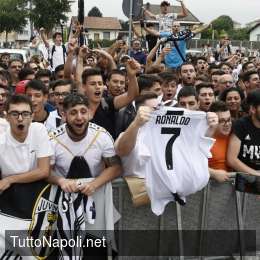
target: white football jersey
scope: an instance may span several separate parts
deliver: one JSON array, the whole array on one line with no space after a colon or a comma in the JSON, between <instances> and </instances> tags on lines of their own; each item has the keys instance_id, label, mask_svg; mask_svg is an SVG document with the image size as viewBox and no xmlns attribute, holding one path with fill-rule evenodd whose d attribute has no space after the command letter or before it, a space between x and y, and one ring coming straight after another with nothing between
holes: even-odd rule
<instances>
[{"instance_id":1,"label":"white football jersey","mask_svg":"<svg viewBox=\"0 0 260 260\"><path fill-rule=\"evenodd\" d=\"M204 136L208 128L205 112L197 111L191 111L183 109L171 107L164 107L159 110L153 112L152 118L139 131L141 141L149 151L151 155L146 164L145 171L146 184L148 194L151 200L152 211L157 215L162 214L166 205L171 201L174 201L174 193L178 194L180 198L185 199L185 196L189 195L198 191L205 187L209 180L208 159L211 155L210 150L215 140Z\"/></svg>"}]
</instances>

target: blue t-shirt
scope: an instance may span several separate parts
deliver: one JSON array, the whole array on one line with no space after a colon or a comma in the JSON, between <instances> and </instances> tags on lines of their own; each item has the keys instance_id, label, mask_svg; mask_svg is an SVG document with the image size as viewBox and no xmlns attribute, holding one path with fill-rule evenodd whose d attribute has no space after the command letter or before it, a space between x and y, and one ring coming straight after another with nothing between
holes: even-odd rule
<instances>
[{"instance_id":1,"label":"blue t-shirt","mask_svg":"<svg viewBox=\"0 0 260 260\"><path fill-rule=\"evenodd\" d=\"M172 68L177 68L182 65L183 61L181 57L175 47L172 41L168 42L171 44L172 49L170 53L166 55L165 59L165 63L167 67ZM183 57L186 58L186 41L184 40L178 40L180 41L176 41L176 42ZM161 32L160 35L161 38L170 36L173 34L170 32Z\"/></svg>"}]
</instances>

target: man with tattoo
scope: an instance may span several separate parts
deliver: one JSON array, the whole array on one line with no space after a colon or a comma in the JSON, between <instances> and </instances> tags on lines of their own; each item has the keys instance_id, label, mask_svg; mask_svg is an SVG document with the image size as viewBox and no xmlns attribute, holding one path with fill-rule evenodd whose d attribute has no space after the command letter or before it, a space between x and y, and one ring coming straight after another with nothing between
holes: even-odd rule
<instances>
[{"instance_id":1,"label":"man with tattoo","mask_svg":"<svg viewBox=\"0 0 260 260\"><path fill-rule=\"evenodd\" d=\"M60 186L63 191L71 193L74 192L80 192L85 195L89 196L102 186L120 175L122 170L119 157L117 157L114 148L113 140L109 133L103 128L93 123L89 122L90 118L87 98L80 94L71 94L64 98L63 106L64 116L66 123L58 128L51 134L52 144L54 148L54 156L51 163L53 165L54 173L49 178L49 182ZM85 182L83 183L77 180L81 178L94 178L89 182Z\"/></svg>"}]
</instances>

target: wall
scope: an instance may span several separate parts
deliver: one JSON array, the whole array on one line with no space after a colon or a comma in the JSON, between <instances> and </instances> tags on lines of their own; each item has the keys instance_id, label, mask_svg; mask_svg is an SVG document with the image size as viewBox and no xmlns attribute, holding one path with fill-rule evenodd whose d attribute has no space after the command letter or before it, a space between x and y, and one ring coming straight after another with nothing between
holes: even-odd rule
<instances>
[{"instance_id":1,"label":"wall","mask_svg":"<svg viewBox=\"0 0 260 260\"><path fill-rule=\"evenodd\" d=\"M257 41L257 36L258 34L259 36L258 38L260 38L260 28L260 24L259 26L255 28L255 29L250 32L250 41ZM260 40L260 39L258 39L259 42Z\"/></svg>"},{"instance_id":2,"label":"wall","mask_svg":"<svg viewBox=\"0 0 260 260\"><path fill-rule=\"evenodd\" d=\"M113 40L117 38L118 34L119 31L113 30L115 31L103 30L95 30L89 29L88 36L89 39L94 40L94 34L97 33L99 34L99 39L102 40L103 40L103 32L110 32L110 40Z\"/></svg>"}]
</instances>

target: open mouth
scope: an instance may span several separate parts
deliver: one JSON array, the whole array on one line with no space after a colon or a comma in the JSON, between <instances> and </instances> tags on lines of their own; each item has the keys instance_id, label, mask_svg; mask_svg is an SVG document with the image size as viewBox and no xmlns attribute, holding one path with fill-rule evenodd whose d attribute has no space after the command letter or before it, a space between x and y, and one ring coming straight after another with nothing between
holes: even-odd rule
<instances>
[{"instance_id":1,"label":"open mouth","mask_svg":"<svg viewBox=\"0 0 260 260\"><path fill-rule=\"evenodd\" d=\"M16 127L20 130L23 131L25 127L23 124L20 124Z\"/></svg>"},{"instance_id":2,"label":"open mouth","mask_svg":"<svg viewBox=\"0 0 260 260\"><path fill-rule=\"evenodd\" d=\"M79 123L74 125L78 128L82 128L84 125L84 123Z\"/></svg>"},{"instance_id":3,"label":"open mouth","mask_svg":"<svg viewBox=\"0 0 260 260\"><path fill-rule=\"evenodd\" d=\"M97 91L93 94L97 97L100 97L101 95L101 91Z\"/></svg>"},{"instance_id":4,"label":"open mouth","mask_svg":"<svg viewBox=\"0 0 260 260\"><path fill-rule=\"evenodd\" d=\"M173 96L172 93L167 93L166 95L167 99L172 99Z\"/></svg>"}]
</instances>

